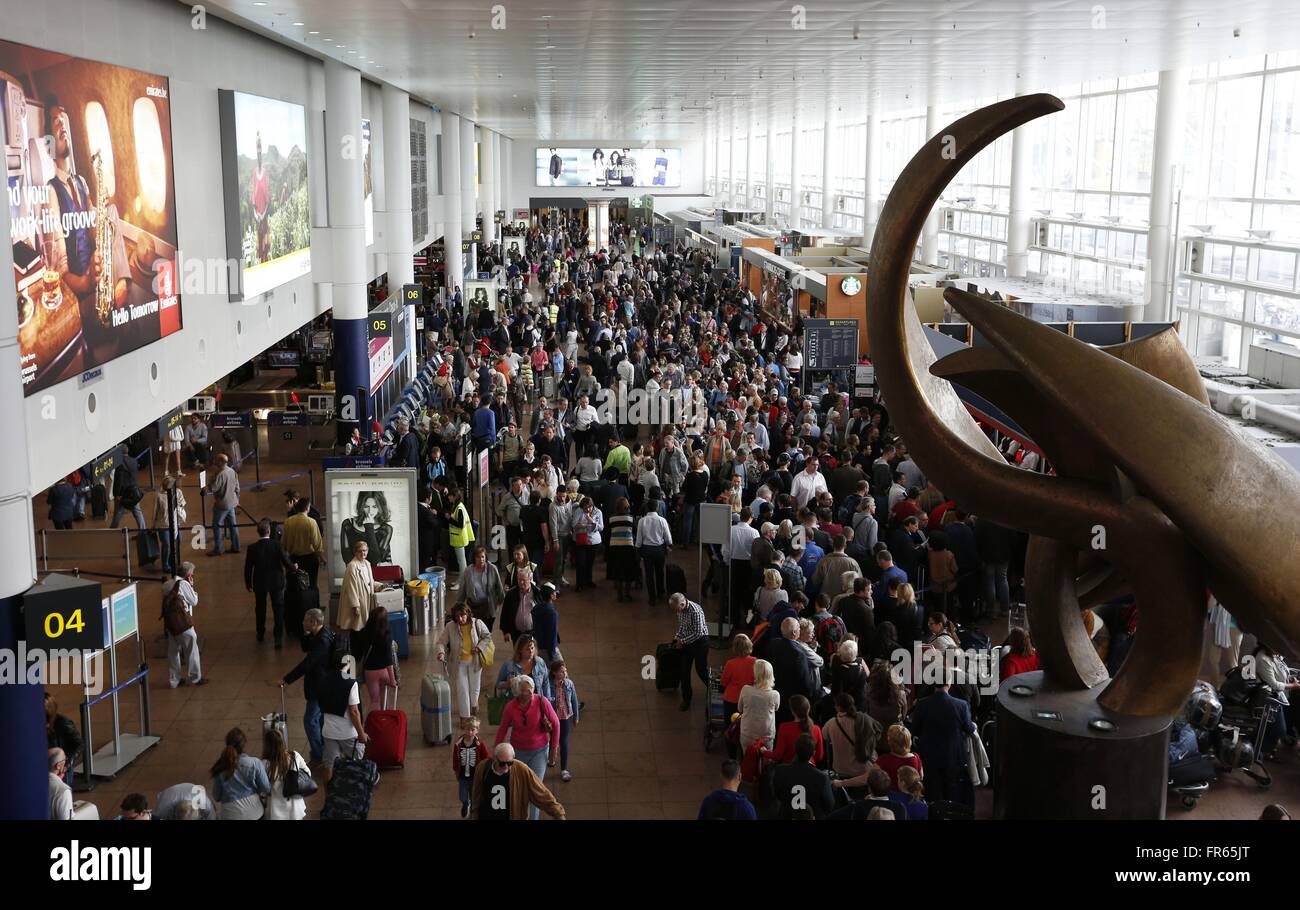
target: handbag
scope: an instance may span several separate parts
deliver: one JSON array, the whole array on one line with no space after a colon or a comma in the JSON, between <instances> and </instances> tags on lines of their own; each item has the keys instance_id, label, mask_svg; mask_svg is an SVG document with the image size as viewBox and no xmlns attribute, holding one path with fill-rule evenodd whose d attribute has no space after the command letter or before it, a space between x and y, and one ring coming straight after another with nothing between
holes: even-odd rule
<instances>
[{"instance_id":1,"label":"handbag","mask_svg":"<svg viewBox=\"0 0 1300 910\"><path fill-rule=\"evenodd\" d=\"M306 798L315 794L318 789L318 785L309 771L301 766L301 757L294 753L295 762L285 774L282 785L282 791L285 798L299 797Z\"/></svg>"},{"instance_id":2,"label":"handbag","mask_svg":"<svg viewBox=\"0 0 1300 910\"><path fill-rule=\"evenodd\" d=\"M495 726L500 725L506 705L511 700L511 696L490 695L487 700L488 702L488 723Z\"/></svg>"},{"instance_id":3,"label":"handbag","mask_svg":"<svg viewBox=\"0 0 1300 910\"><path fill-rule=\"evenodd\" d=\"M490 636L481 643L477 635L476 627L474 633L475 639L474 644L477 655L477 659L479 666L483 669L490 669L493 667L495 658L495 642ZM471 622L477 622L475 619Z\"/></svg>"}]
</instances>

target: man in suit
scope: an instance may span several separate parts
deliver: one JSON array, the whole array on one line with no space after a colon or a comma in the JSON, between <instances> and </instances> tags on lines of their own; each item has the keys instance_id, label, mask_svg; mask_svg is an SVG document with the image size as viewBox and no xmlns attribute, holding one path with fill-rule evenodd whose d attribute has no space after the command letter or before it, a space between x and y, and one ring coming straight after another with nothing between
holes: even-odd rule
<instances>
[{"instance_id":1,"label":"man in suit","mask_svg":"<svg viewBox=\"0 0 1300 910\"><path fill-rule=\"evenodd\" d=\"M813 738L810 734L801 734L795 742L795 762L775 766L771 780L774 800L778 808L779 817L783 820L792 820L795 811L806 808L812 810L816 819L821 819L829 815L834 808L834 797L829 776L826 772L819 769L811 762L816 749Z\"/></svg>"},{"instance_id":2,"label":"man in suit","mask_svg":"<svg viewBox=\"0 0 1300 910\"><path fill-rule=\"evenodd\" d=\"M388 465L392 467L402 467L419 468L421 464L420 449L420 440L415 434L411 432L409 420L405 418L399 418L396 423L398 438Z\"/></svg>"},{"instance_id":3,"label":"man in suit","mask_svg":"<svg viewBox=\"0 0 1300 910\"><path fill-rule=\"evenodd\" d=\"M284 597L286 582L286 571L297 568L279 543L271 537L272 526L270 520L264 519L258 523L259 540L247 549L244 571L246 588L255 594L255 611L256 631L258 643L264 640L266 614L266 601L269 595L273 612L273 635L275 648L280 649L283 643L284 629Z\"/></svg>"},{"instance_id":4,"label":"man in suit","mask_svg":"<svg viewBox=\"0 0 1300 910\"><path fill-rule=\"evenodd\" d=\"M804 649L796 640L799 634L799 621L791 616L781 620L781 637L771 642L767 659L773 664L775 686L781 697L781 705L776 716L777 724L794 719L788 705L793 695L803 695L814 705L820 698L820 688L817 672L812 666Z\"/></svg>"},{"instance_id":5,"label":"man in suit","mask_svg":"<svg viewBox=\"0 0 1300 910\"><path fill-rule=\"evenodd\" d=\"M918 739L917 753L921 757L925 771L926 794L930 800L950 800L964 802L970 797L963 794L962 779L968 764L967 735L976 732L968 703L950 695L950 682L943 685L930 696L920 700L912 711L911 731Z\"/></svg>"}]
</instances>

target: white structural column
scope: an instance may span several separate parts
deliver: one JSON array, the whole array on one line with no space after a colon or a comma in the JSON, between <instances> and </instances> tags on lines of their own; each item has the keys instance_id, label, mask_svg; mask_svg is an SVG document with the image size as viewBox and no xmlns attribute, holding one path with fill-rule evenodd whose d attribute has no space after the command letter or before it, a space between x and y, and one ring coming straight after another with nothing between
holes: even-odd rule
<instances>
[{"instance_id":1,"label":"white structural column","mask_svg":"<svg viewBox=\"0 0 1300 910\"><path fill-rule=\"evenodd\" d=\"M834 208L832 164L833 109L830 93L826 94L823 134L822 189L822 210L821 223L823 228L829 230L832 226Z\"/></svg>"},{"instance_id":2,"label":"white structural column","mask_svg":"<svg viewBox=\"0 0 1300 910\"><path fill-rule=\"evenodd\" d=\"M774 200L775 196L774 181L775 167L774 163L775 135L775 122L771 97L769 92L766 107L765 152L765 195L764 199L765 211L764 223L770 226L774 224Z\"/></svg>"},{"instance_id":3,"label":"white structural column","mask_svg":"<svg viewBox=\"0 0 1300 910\"><path fill-rule=\"evenodd\" d=\"M865 151L864 184L864 243L869 248L873 241L878 218L879 202L879 161L876 147L879 140L880 124L878 105L869 99L865 125L864 147Z\"/></svg>"},{"instance_id":4,"label":"white structural column","mask_svg":"<svg viewBox=\"0 0 1300 910\"><path fill-rule=\"evenodd\" d=\"M1144 319L1148 321L1170 321L1172 317L1172 286L1170 277L1174 259L1175 243L1172 212L1183 145L1183 110L1187 88L1187 72L1183 70L1165 70L1158 76L1156 121L1154 139L1148 239L1148 261L1145 278L1145 302Z\"/></svg>"},{"instance_id":5,"label":"white structural column","mask_svg":"<svg viewBox=\"0 0 1300 910\"><path fill-rule=\"evenodd\" d=\"M390 288L399 288L402 284L414 283L410 147L410 101L407 93L385 82L382 87L385 209L387 218L386 235L387 268Z\"/></svg>"},{"instance_id":6,"label":"white structural column","mask_svg":"<svg viewBox=\"0 0 1300 910\"><path fill-rule=\"evenodd\" d=\"M354 425L368 426L370 377L367 331L368 315L362 160L351 152L361 118L361 76L359 71L329 58L325 62L325 101L330 115L326 120L326 155L328 230L331 242L333 282L331 291L335 348L334 359L338 403L340 441L348 437Z\"/></svg>"},{"instance_id":7,"label":"white structural column","mask_svg":"<svg viewBox=\"0 0 1300 910\"><path fill-rule=\"evenodd\" d=\"M1030 158L1032 154L1029 131L1023 128L1013 130L1010 167L1009 217L1008 222L1007 277L1026 277L1029 255L1031 216Z\"/></svg>"},{"instance_id":8,"label":"white structural column","mask_svg":"<svg viewBox=\"0 0 1300 910\"><path fill-rule=\"evenodd\" d=\"M790 166L791 188L790 210L788 225L790 229L797 230L801 225L802 193L800 155L802 119L800 115L799 99L796 93L792 115Z\"/></svg>"},{"instance_id":9,"label":"white structural column","mask_svg":"<svg viewBox=\"0 0 1300 910\"><path fill-rule=\"evenodd\" d=\"M922 236L922 262L932 264L936 261L938 253L938 220L937 209L932 209L925 223ZM937 104L932 103L926 107L926 142L941 130L940 113Z\"/></svg>"},{"instance_id":10,"label":"white structural column","mask_svg":"<svg viewBox=\"0 0 1300 910\"><path fill-rule=\"evenodd\" d=\"M460 178L461 200L461 228L462 238L468 237L476 228L476 220L479 210L477 194L477 171L475 154L476 136L476 124L462 115L460 123ZM464 263L464 272L467 279L473 278L477 272L475 248L471 245Z\"/></svg>"},{"instance_id":11,"label":"white structural column","mask_svg":"<svg viewBox=\"0 0 1300 910\"><path fill-rule=\"evenodd\" d=\"M744 161L744 178L745 194L742 200L742 207L747 211L752 208L753 186L752 161L753 157L752 153L754 142L754 112L751 105L747 100L746 107L746 147Z\"/></svg>"},{"instance_id":12,"label":"white structural column","mask_svg":"<svg viewBox=\"0 0 1300 910\"><path fill-rule=\"evenodd\" d=\"M441 122L442 162L442 184L444 207L444 232L446 287L449 297L457 286L463 289L464 275L464 265L461 245L462 227L460 176L460 116L443 110Z\"/></svg>"},{"instance_id":13,"label":"white structural column","mask_svg":"<svg viewBox=\"0 0 1300 910\"><path fill-rule=\"evenodd\" d=\"M721 111L714 111L711 118L712 128L713 167L715 178L715 197L720 197L722 180L722 170L720 161Z\"/></svg>"},{"instance_id":14,"label":"white structural column","mask_svg":"<svg viewBox=\"0 0 1300 910\"><path fill-rule=\"evenodd\" d=\"M496 239L496 226L493 221L497 205L495 192L496 184L495 133L483 127L481 131L480 150L482 178L480 197L482 201L484 242L489 247Z\"/></svg>"},{"instance_id":15,"label":"white structural column","mask_svg":"<svg viewBox=\"0 0 1300 910\"><path fill-rule=\"evenodd\" d=\"M503 181L503 137L498 132L492 131L493 188L494 211L500 209L508 209L504 202ZM510 213L506 211L507 219Z\"/></svg>"},{"instance_id":16,"label":"white structural column","mask_svg":"<svg viewBox=\"0 0 1300 910\"><path fill-rule=\"evenodd\" d=\"M735 167L736 159L734 151L736 136L736 102L729 105L728 126L729 135L727 164L728 170L728 197L729 204L734 205L736 197Z\"/></svg>"},{"instance_id":17,"label":"white structural column","mask_svg":"<svg viewBox=\"0 0 1300 910\"><path fill-rule=\"evenodd\" d=\"M512 208L517 207L513 194L513 187L511 177L511 172L513 152L513 140L502 135L499 142L501 153L500 179L501 195L500 207L505 210L507 219L512 218Z\"/></svg>"}]
</instances>

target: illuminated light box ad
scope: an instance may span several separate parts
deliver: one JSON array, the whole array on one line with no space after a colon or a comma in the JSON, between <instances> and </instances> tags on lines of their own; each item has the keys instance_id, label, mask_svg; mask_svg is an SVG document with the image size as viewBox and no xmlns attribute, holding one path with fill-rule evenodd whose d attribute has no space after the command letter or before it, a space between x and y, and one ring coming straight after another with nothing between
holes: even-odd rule
<instances>
[{"instance_id":1,"label":"illuminated light box ad","mask_svg":"<svg viewBox=\"0 0 1300 910\"><path fill-rule=\"evenodd\" d=\"M174 202L169 81L164 77L0 40L0 100L18 313L18 332L24 393L28 395L80 375L181 329L181 311L176 279L177 231Z\"/></svg>"},{"instance_id":2,"label":"illuminated light box ad","mask_svg":"<svg viewBox=\"0 0 1300 910\"><path fill-rule=\"evenodd\" d=\"M417 511L415 469L393 468L373 469L332 469L325 472L326 517L329 557L329 568L332 590L338 590L342 585L347 562L352 560L356 543L364 541L368 547L367 560L373 566L390 563L402 566L406 579L414 578L418 573L418 552L415 526Z\"/></svg>"},{"instance_id":3,"label":"illuminated light box ad","mask_svg":"<svg viewBox=\"0 0 1300 910\"><path fill-rule=\"evenodd\" d=\"M227 246L228 256L239 263L239 273L232 277L230 300L249 300L310 272L310 229L305 107L297 104L223 89L219 93Z\"/></svg>"},{"instance_id":4,"label":"illuminated light box ad","mask_svg":"<svg viewBox=\"0 0 1300 910\"><path fill-rule=\"evenodd\" d=\"M536 185L540 187L679 187L681 183L681 148L582 148L536 147Z\"/></svg>"}]
</instances>

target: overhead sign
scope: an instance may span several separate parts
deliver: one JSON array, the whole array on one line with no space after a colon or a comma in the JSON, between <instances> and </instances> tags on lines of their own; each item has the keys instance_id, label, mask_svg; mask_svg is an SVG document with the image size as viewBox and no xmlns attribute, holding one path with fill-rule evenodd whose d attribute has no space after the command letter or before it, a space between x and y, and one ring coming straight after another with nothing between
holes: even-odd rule
<instances>
[{"instance_id":1,"label":"overhead sign","mask_svg":"<svg viewBox=\"0 0 1300 910\"><path fill-rule=\"evenodd\" d=\"M251 412L222 412L211 415L211 426L215 429L238 428L250 429L253 425L253 416Z\"/></svg>"},{"instance_id":2,"label":"overhead sign","mask_svg":"<svg viewBox=\"0 0 1300 910\"><path fill-rule=\"evenodd\" d=\"M23 612L27 647L52 651L58 649L78 649L89 653L102 649L107 641L108 630L101 583L55 573L46 576L23 594Z\"/></svg>"},{"instance_id":3,"label":"overhead sign","mask_svg":"<svg viewBox=\"0 0 1300 910\"><path fill-rule=\"evenodd\" d=\"M176 426L180 425L184 419L184 415L181 407L176 407L169 412L157 421L157 426L160 437L164 437Z\"/></svg>"},{"instance_id":4,"label":"overhead sign","mask_svg":"<svg viewBox=\"0 0 1300 910\"><path fill-rule=\"evenodd\" d=\"M309 422L309 415L300 411L275 411L267 413L267 422L270 427L288 427L307 426Z\"/></svg>"},{"instance_id":5,"label":"overhead sign","mask_svg":"<svg viewBox=\"0 0 1300 910\"><path fill-rule=\"evenodd\" d=\"M402 299L405 305L422 306L424 299L424 287L420 284L416 283L403 285L402 294Z\"/></svg>"},{"instance_id":6,"label":"overhead sign","mask_svg":"<svg viewBox=\"0 0 1300 910\"><path fill-rule=\"evenodd\" d=\"M393 339L393 318L389 312L376 311L371 313L367 327L368 341L369 372L370 392L375 393L392 372L395 365L395 355Z\"/></svg>"},{"instance_id":7,"label":"overhead sign","mask_svg":"<svg viewBox=\"0 0 1300 910\"><path fill-rule=\"evenodd\" d=\"M858 359L858 344L859 324L856 319L808 319L803 321L804 333L804 348L807 367L812 370L823 369L840 369L854 366Z\"/></svg>"}]
</instances>

